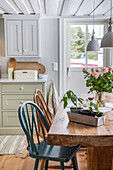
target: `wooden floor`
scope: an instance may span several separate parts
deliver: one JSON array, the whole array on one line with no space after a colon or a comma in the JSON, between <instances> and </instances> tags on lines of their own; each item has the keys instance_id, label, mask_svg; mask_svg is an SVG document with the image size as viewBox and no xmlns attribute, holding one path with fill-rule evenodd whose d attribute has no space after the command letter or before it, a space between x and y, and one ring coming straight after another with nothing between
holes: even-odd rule
<instances>
[{"instance_id":1,"label":"wooden floor","mask_svg":"<svg viewBox=\"0 0 113 170\"><path fill-rule=\"evenodd\" d=\"M31 158L30 158L28 154L20 154L16 155L0 155L0 170L33 170L34 168L34 162L35 160ZM80 150L77 155L78 163L78 170L86 170L87 168L86 151L84 150ZM53 162L49 162L49 170L51 170L54 168L52 168L55 164L56 168L55 169L58 169L58 165L60 165L59 163ZM72 168L66 168L64 169L70 170L74 169ZM70 164L70 163L71 162L67 163Z\"/></svg>"}]
</instances>

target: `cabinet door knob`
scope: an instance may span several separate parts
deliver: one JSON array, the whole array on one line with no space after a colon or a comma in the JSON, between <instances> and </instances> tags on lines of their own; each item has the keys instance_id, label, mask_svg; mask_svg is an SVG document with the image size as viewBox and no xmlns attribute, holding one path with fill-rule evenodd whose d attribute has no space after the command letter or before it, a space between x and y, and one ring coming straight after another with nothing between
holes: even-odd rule
<instances>
[{"instance_id":1,"label":"cabinet door knob","mask_svg":"<svg viewBox=\"0 0 113 170\"><path fill-rule=\"evenodd\" d=\"M20 87L20 90L23 90L24 88L25 87Z\"/></svg>"},{"instance_id":2,"label":"cabinet door knob","mask_svg":"<svg viewBox=\"0 0 113 170\"><path fill-rule=\"evenodd\" d=\"M21 101L20 104L23 104L24 102L25 101Z\"/></svg>"},{"instance_id":3,"label":"cabinet door knob","mask_svg":"<svg viewBox=\"0 0 113 170\"><path fill-rule=\"evenodd\" d=\"M22 52L22 50L20 49L17 50L20 52Z\"/></svg>"},{"instance_id":4,"label":"cabinet door knob","mask_svg":"<svg viewBox=\"0 0 113 170\"><path fill-rule=\"evenodd\" d=\"M22 51L26 52L28 50L25 49Z\"/></svg>"}]
</instances>

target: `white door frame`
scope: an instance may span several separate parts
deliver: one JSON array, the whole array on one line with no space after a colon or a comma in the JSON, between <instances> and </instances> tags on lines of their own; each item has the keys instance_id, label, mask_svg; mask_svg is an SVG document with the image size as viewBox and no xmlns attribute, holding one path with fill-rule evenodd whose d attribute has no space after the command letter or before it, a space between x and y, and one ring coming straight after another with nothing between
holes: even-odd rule
<instances>
[{"instance_id":1,"label":"white door frame","mask_svg":"<svg viewBox=\"0 0 113 170\"><path fill-rule=\"evenodd\" d=\"M92 20L90 17L90 19L86 18L82 19L78 18L75 19L71 18L63 18L65 19L61 19L62 25L62 29L60 30L62 33L62 59L60 56L60 60L62 60L62 70L63 68L62 72L60 69L59 73L60 71L60 78L62 81L62 83L60 83L61 95L62 96L68 88L67 85L67 81L69 77L67 75L67 67L68 65L66 64L69 64L67 60L68 60L68 50L67 52L68 48L69 44L68 45L68 40L67 40L69 35L68 32L68 25L69 23L73 23L77 22L77 25L79 22L79 24L84 22L84 23L88 22L86 23L90 22L91 24ZM106 59L106 56L110 56L110 52L109 50L105 50L104 55L105 53L104 57L104 61L103 65L105 66L109 66L111 64L110 60L111 62L111 57L107 57ZM101 19L99 19L94 22L97 22L104 23L105 27L105 32L107 32L107 21L109 20L105 20L100 18ZM112 62L113 64L113 61Z\"/></svg>"}]
</instances>

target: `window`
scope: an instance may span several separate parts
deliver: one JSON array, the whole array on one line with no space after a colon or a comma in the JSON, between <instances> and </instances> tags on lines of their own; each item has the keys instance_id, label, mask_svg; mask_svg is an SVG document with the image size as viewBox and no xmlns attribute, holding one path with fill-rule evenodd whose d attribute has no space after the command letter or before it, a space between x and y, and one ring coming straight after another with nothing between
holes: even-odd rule
<instances>
[{"instance_id":1,"label":"window","mask_svg":"<svg viewBox=\"0 0 113 170\"><path fill-rule=\"evenodd\" d=\"M99 52L87 52L86 49L88 43L91 39L93 27L93 25L87 25L89 24L84 25L80 25L70 24L69 29L70 27L69 44L69 54L71 67L102 67L103 65L103 49L101 48ZM97 38L99 45L100 45L102 37L103 37L104 33L104 25L100 24L102 25L95 25L94 27L95 33L95 37Z\"/></svg>"}]
</instances>

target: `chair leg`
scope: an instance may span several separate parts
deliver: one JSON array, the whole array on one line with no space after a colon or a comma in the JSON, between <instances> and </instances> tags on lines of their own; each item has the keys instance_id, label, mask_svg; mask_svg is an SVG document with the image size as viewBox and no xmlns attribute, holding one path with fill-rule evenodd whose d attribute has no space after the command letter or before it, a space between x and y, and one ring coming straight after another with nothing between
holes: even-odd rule
<instances>
[{"instance_id":1,"label":"chair leg","mask_svg":"<svg viewBox=\"0 0 113 170\"><path fill-rule=\"evenodd\" d=\"M48 160L46 160L45 165L45 170L48 170Z\"/></svg>"},{"instance_id":2,"label":"chair leg","mask_svg":"<svg viewBox=\"0 0 113 170\"><path fill-rule=\"evenodd\" d=\"M35 163L34 170L38 170L38 167L39 159L36 159Z\"/></svg>"},{"instance_id":3,"label":"chair leg","mask_svg":"<svg viewBox=\"0 0 113 170\"><path fill-rule=\"evenodd\" d=\"M65 170L64 166L64 162L61 162L61 170Z\"/></svg>"},{"instance_id":4,"label":"chair leg","mask_svg":"<svg viewBox=\"0 0 113 170\"><path fill-rule=\"evenodd\" d=\"M72 159L73 163L73 166L74 170L77 170L77 165L75 157L75 155Z\"/></svg>"},{"instance_id":5,"label":"chair leg","mask_svg":"<svg viewBox=\"0 0 113 170\"><path fill-rule=\"evenodd\" d=\"M38 170L43 170L45 165L45 160L40 159L39 162Z\"/></svg>"}]
</instances>

